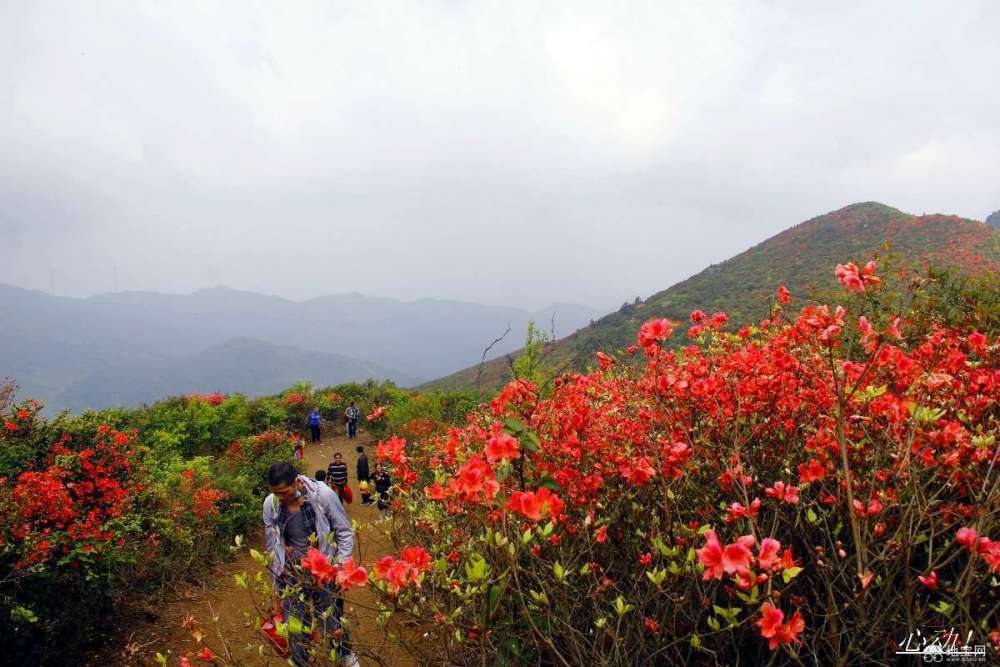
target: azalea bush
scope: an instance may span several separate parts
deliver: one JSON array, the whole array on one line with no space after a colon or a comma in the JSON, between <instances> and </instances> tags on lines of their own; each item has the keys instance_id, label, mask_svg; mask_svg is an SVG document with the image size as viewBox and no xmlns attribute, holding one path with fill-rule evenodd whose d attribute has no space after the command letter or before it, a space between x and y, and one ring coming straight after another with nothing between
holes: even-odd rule
<instances>
[{"instance_id":1,"label":"azalea bush","mask_svg":"<svg viewBox=\"0 0 1000 667\"><path fill-rule=\"evenodd\" d=\"M43 450L40 420L34 412L38 405L28 401L2 413L4 429L0 444L18 450L30 443L38 454L15 475L0 479L0 607L5 616L0 632L8 648L26 656L45 652L38 642L48 635L60 635L68 646L92 630L109 601L107 593L122 581L121 574L140 562L148 550L143 525L135 510L143 490L136 461L134 433L100 427L93 439L80 441L64 433Z\"/></svg>"},{"instance_id":2,"label":"azalea bush","mask_svg":"<svg viewBox=\"0 0 1000 667\"><path fill-rule=\"evenodd\" d=\"M963 302L927 297L935 285L914 280L904 292L885 290L875 264L837 266L841 305L808 303L797 310L787 289L778 288L770 318L729 332L727 315L693 312L685 333L678 322L651 320L640 329L636 344L621 354L598 353L594 372L558 377L547 395L530 379L515 379L485 408L443 435L413 442L396 437L378 444L377 458L390 465L397 488L392 525L395 544L428 553L428 561L416 568L403 550L372 567L372 580L381 597L383 623L426 659L457 664L585 664L890 663L910 632L952 629L972 644L989 644L999 638L997 579L1000 569L998 432L1000 428L1000 350L996 331ZM668 351L665 341L685 334L689 344Z\"/></svg>"},{"instance_id":3,"label":"azalea bush","mask_svg":"<svg viewBox=\"0 0 1000 667\"><path fill-rule=\"evenodd\" d=\"M65 660L97 642L104 642L125 609L154 609L156 599L165 586L197 577L227 555L234 535L248 532L259 524L263 471L272 461L292 458L290 434L267 432L249 437L243 397L212 394L173 398L138 410L113 409L44 419L39 402L17 399L13 381L0 382L0 619L0 639L10 653L32 664L45 659ZM195 451L214 455L190 456Z\"/></svg>"}]
</instances>

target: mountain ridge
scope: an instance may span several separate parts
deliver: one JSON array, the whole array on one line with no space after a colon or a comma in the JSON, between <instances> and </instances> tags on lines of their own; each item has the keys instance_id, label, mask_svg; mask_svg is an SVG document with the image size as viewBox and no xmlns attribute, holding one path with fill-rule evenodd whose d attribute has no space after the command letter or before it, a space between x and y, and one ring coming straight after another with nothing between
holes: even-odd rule
<instances>
[{"instance_id":1,"label":"mountain ridge","mask_svg":"<svg viewBox=\"0 0 1000 667\"><path fill-rule=\"evenodd\" d=\"M130 291L82 297L54 296L43 291L0 284L0 376L13 375L25 393L59 409L69 387L87 385L101 396L98 380L103 377L108 386L124 387L127 379L138 380L131 368L156 368L167 360L181 361L230 339L246 336L278 347L291 346L306 352L334 354L381 369L384 376L406 384L416 384L479 361L483 349L510 324L514 333L494 349L496 355L516 348L530 319L549 321L552 309L537 311L433 299L409 302L354 293L298 302L275 296L222 287L208 288L184 295L154 292ZM600 313L584 306L556 308L559 331L572 331ZM140 384L135 385L136 395L146 396ZM258 365L262 370L269 367L264 358ZM127 393L117 389L116 397Z\"/></svg>"},{"instance_id":2,"label":"mountain ridge","mask_svg":"<svg viewBox=\"0 0 1000 667\"><path fill-rule=\"evenodd\" d=\"M833 267L840 262L869 258L887 243L911 266L919 267L929 260L936 265L957 266L969 271L1000 268L1000 232L981 222L944 214L913 215L878 202L860 202L802 221L719 263L713 265L635 304L624 304L620 309L597 319L595 323L557 341L546 354L548 364L555 369L582 369L592 362L594 351L614 351L633 343L639 326L648 319L659 317L685 321L692 310L725 311L736 322L756 321L767 315L768 300L778 285L784 284L795 293L801 294L819 286L834 286ZM478 364L422 385L425 389L471 387L480 375ZM496 387L510 378L508 359L498 359L483 365L481 377L482 387Z\"/></svg>"}]
</instances>

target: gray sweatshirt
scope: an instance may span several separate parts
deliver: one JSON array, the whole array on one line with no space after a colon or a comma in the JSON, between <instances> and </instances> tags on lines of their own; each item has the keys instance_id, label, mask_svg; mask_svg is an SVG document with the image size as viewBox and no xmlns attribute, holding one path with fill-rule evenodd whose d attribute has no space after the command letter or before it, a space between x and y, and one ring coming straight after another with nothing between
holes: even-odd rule
<instances>
[{"instance_id":1,"label":"gray sweatshirt","mask_svg":"<svg viewBox=\"0 0 1000 667\"><path fill-rule=\"evenodd\" d=\"M340 563L351 557L354 545L354 532L349 519L336 493L325 484L318 482L300 474L297 479L302 482L305 488L304 497L313 504L316 511L317 548L328 557L333 557L334 561ZM284 570L286 557L284 540L277 522L280 506L278 498L270 493L263 503L263 521L265 529L266 547L269 555L268 564L273 577L278 578Z\"/></svg>"}]
</instances>

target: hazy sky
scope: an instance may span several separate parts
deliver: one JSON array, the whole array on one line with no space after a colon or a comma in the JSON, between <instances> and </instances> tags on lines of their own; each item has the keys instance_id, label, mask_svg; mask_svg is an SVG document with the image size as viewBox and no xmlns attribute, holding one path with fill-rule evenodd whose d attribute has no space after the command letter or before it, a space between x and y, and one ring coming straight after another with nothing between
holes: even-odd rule
<instances>
[{"instance_id":1,"label":"hazy sky","mask_svg":"<svg viewBox=\"0 0 1000 667\"><path fill-rule=\"evenodd\" d=\"M803 220L857 201L878 200L912 212L946 212L981 219L1000 206L1000 2L578 2L187 2L32 2L0 2L0 281L78 296L124 288L184 291L220 284L300 298L346 290L401 298L442 297L534 307L558 300L607 307L657 291Z\"/></svg>"}]
</instances>

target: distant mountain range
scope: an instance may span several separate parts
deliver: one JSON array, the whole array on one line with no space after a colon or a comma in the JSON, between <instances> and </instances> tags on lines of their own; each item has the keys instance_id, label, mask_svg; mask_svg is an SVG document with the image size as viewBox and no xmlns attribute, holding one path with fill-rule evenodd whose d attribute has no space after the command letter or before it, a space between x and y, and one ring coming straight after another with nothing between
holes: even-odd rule
<instances>
[{"instance_id":1,"label":"distant mountain range","mask_svg":"<svg viewBox=\"0 0 1000 667\"><path fill-rule=\"evenodd\" d=\"M183 392L240 391L250 394L272 392L302 379L325 385L374 377L410 386L479 361L484 348L510 326L512 332L491 350L492 357L520 347L529 319L548 331L554 318L557 332L568 333L586 324L601 313L583 306L558 304L536 312L454 301L427 299L409 302L351 294L332 295L299 302L267 295L219 287L182 295L132 291L81 298L59 297L40 292L0 284L0 377L11 374L21 387L20 394L45 401L50 410L68 408L75 410L139 403Z\"/></svg>"},{"instance_id":2,"label":"distant mountain range","mask_svg":"<svg viewBox=\"0 0 1000 667\"><path fill-rule=\"evenodd\" d=\"M803 295L812 287L835 287L833 269L838 262L870 258L888 244L902 262L916 268L929 264L955 267L968 272L1000 269L1000 214L990 216L991 224L940 214L915 216L882 204L871 202L857 204L805 221L722 263L710 266L696 275L642 301L625 307L558 341L546 355L546 363L553 369L582 369L593 363L593 353L599 350L615 351L634 343L639 326L648 319L662 317L685 322L692 310L726 311L736 323L756 321L766 316L770 297L782 283L794 294ZM503 357L485 365L480 380L483 388L500 386L510 378L509 361ZM449 388L473 386L479 373L478 364L425 385L429 388Z\"/></svg>"}]
</instances>

